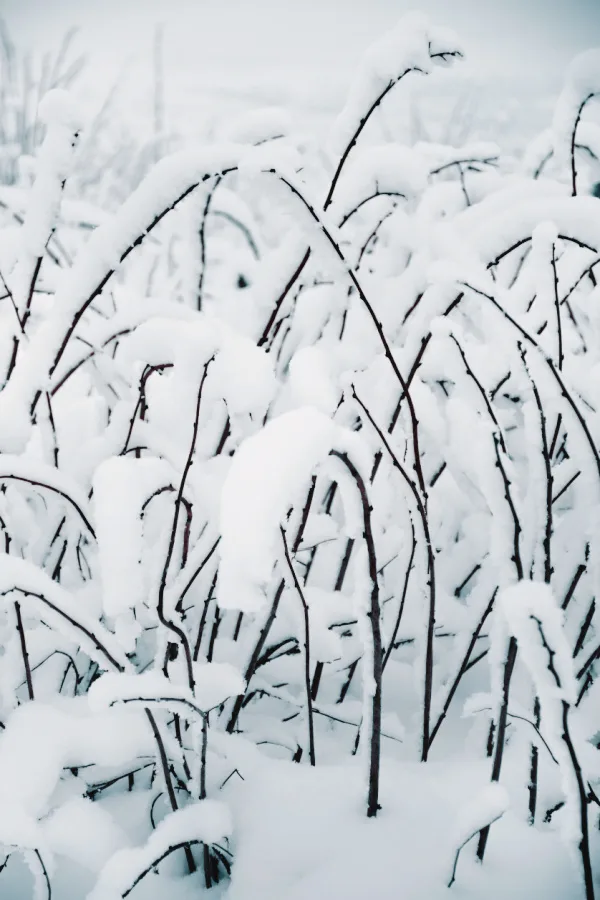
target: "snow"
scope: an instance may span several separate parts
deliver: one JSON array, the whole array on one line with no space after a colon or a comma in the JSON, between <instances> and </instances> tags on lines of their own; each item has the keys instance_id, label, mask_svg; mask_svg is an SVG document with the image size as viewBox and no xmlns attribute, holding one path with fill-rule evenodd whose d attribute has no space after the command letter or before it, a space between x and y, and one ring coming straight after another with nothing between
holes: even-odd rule
<instances>
[{"instance_id":1,"label":"snow","mask_svg":"<svg viewBox=\"0 0 600 900\"><path fill-rule=\"evenodd\" d=\"M251 610L262 605L261 589L269 580L280 542L279 529L285 519L287 511L295 502L313 472L329 453L335 441L336 429L330 419L310 406L284 414L271 421L259 433L248 438L243 442L234 458L222 491L220 517L221 542L219 550L221 559L217 591L220 607Z\"/></svg>"},{"instance_id":2,"label":"snow","mask_svg":"<svg viewBox=\"0 0 600 900\"><path fill-rule=\"evenodd\" d=\"M202 841L208 844L218 843L228 838L231 832L231 821L228 807L223 803L211 800L204 800L172 813L165 817L152 834L143 847L121 849L111 857L103 869L93 889L88 895L87 900L112 900L130 890L137 878L174 847L184 844L188 841Z\"/></svg>"},{"instance_id":3,"label":"snow","mask_svg":"<svg viewBox=\"0 0 600 900\"><path fill-rule=\"evenodd\" d=\"M64 182L71 166L76 134L81 124L80 115L74 102L66 91L55 90L50 92L41 100L38 113L41 120L48 125L46 136L37 161L35 183L30 195L21 232L22 254L18 260L10 279L15 295L15 302L23 317L29 301L29 294L34 283L37 263L44 255L45 247L56 225Z\"/></svg>"},{"instance_id":4,"label":"snow","mask_svg":"<svg viewBox=\"0 0 600 900\"><path fill-rule=\"evenodd\" d=\"M336 389L335 362L324 346L320 345L303 347L295 353L290 362L289 371L289 384L295 400L300 406L309 405L328 415L333 415L340 399L340 392Z\"/></svg>"},{"instance_id":5,"label":"snow","mask_svg":"<svg viewBox=\"0 0 600 900\"><path fill-rule=\"evenodd\" d=\"M411 13L404 16L385 36L374 42L364 55L348 94L348 100L333 127L330 139L330 145L333 152L342 153L364 114L390 84L400 80L406 72L414 71L427 75L434 66L430 53L462 53L458 44L458 38L452 32L432 27L426 17L419 13Z\"/></svg>"},{"instance_id":6,"label":"snow","mask_svg":"<svg viewBox=\"0 0 600 900\"><path fill-rule=\"evenodd\" d=\"M56 296L52 313L37 331L20 357L9 383L0 396L0 420L7 421L4 429L6 449L22 447L31 429L25 418L25 412L38 390L43 389L62 355L61 345L75 318L109 274L119 266L122 256L130 249L137 238L145 234L156 218L208 176L236 168L244 149L233 144L214 147L181 151L161 161L123 205L112 219L94 231Z\"/></svg>"},{"instance_id":7,"label":"snow","mask_svg":"<svg viewBox=\"0 0 600 900\"><path fill-rule=\"evenodd\" d=\"M454 836L457 846L461 846L484 827L497 819L506 812L510 805L509 797L505 788L499 784L492 782L484 787L476 797L460 809L455 822Z\"/></svg>"},{"instance_id":8,"label":"snow","mask_svg":"<svg viewBox=\"0 0 600 900\"><path fill-rule=\"evenodd\" d=\"M567 70L564 88L557 102L552 126L555 152L561 162L566 162L570 149L572 138L581 114L582 105L600 93L600 52L597 48L578 55L572 62Z\"/></svg>"},{"instance_id":9,"label":"snow","mask_svg":"<svg viewBox=\"0 0 600 900\"><path fill-rule=\"evenodd\" d=\"M289 111L276 107L270 107L246 112L223 127L221 136L223 140L239 143L256 145L260 143L285 137L290 133L292 122Z\"/></svg>"},{"instance_id":10,"label":"snow","mask_svg":"<svg viewBox=\"0 0 600 900\"><path fill-rule=\"evenodd\" d=\"M126 834L108 811L101 806L84 797L75 797L61 804L43 821L40 829L43 842L52 852L84 866L92 872L98 873L113 855L128 842ZM91 833L95 836L91 843L88 838Z\"/></svg>"},{"instance_id":11,"label":"snow","mask_svg":"<svg viewBox=\"0 0 600 900\"><path fill-rule=\"evenodd\" d=\"M196 683L195 690L195 695L200 708L205 711L215 708L228 699L243 693L246 685L241 673L230 663L213 663L197 664L194 670Z\"/></svg>"},{"instance_id":12,"label":"snow","mask_svg":"<svg viewBox=\"0 0 600 900\"><path fill-rule=\"evenodd\" d=\"M243 692L245 684L239 672L230 663L207 663L194 665L195 688L193 692L184 684L175 683L159 672L149 671L139 674L126 674L106 673L89 688L88 697L92 710L101 710L109 709L115 705L132 703L146 707L172 708L176 712L183 710L195 715L217 707L231 696L235 696Z\"/></svg>"},{"instance_id":13,"label":"snow","mask_svg":"<svg viewBox=\"0 0 600 900\"><path fill-rule=\"evenodd\" d=\"M3 765L0 780L0 795L5 806L15 810L15 815L2 820L4 843L30 846L31 838L23 839L25 816L29 817L30 823L47 812L50 801L65 768L93 763L117 767L128 764L132 757L152 753L152 739L143 713L111 711L102 715L92 714L87 702L83 697L52 706L37 701L20 707L13 713L0 737L0 759ZM40 753L42 741L44 752Z\"/></svg>"},{"instance_id":14,"label":"snow","mask_svg":"<svg viewBox=\"0 0 600 900\"><path fill-rule=\"evenodd\" d=\"M0 561L0 593L5 604L12 594L22 595L24 605L43 622L68 638L76 645L80 645L102 668L124 670L128 668L129 664L113 634L102 624L87 614L64 588L57 584L42 570L27 561L3 555Z\"/></svg>"},{"instance_id":15,"label":"snow","mask_svg":"<svg viewBox=\"0 0 600 900\"><path fill-rule=\"evenodd\" d=\"M563 627L563 615L549 586L541 582L523 581L504 590L499 597L499 604L505 616L509 629L522 647L525 661L535 683L536 690L542 704L546 701L550 707L559 698L571 704L576 700L577 692L573 670L572 657ZM548 652L540 643L538 622L553 653L553 663L560 680L560 688L548 668Z\"/></svg>"},{"instance_id":16,"label":"snow","mask_svg":"<svg viewBox=\"0 0 600 900\"><path fill-rule=\"evenodd\" d=\"M597 52L578 59L570 71L553 123L522 157L528 133L510 134L490 92L475 118L461 77L435 71L464 55L458 38L420 12L405 16L365 53L327 145L301 109L278 108L285 85L273 84L252 110L252 83L230 118L225 95L209 110L198 93L191 119L202 143L190 144L166 100L175 92L158 27L143 99L129 107L124 76L95 120L90 98L55 92L37 104L69 58L28 62L1 32L3 109L0 130L0 335L0 844L0 896L106 900L133 895L190 900L207 886L221 900L280 900L448 897L448 885L464 899L592 896L597 837L588 790L600 792L597 742L599 381L597 150ZM294 96L318 88L324 114L344 73L335 71L355 11L307 2L287 23L290 41L312 29L328 59L321 74L304 46ZM224 41L207 25L194 32L202 60L288 51L258 32L259 1L249 10L234 0ZM489 825L490 837L481 866L470 842ZM489 749L506 698L506 742ZM374 4L364 12L364 38L376 29ZM505 668L508 645L518 648L512 673ZM364 810L377 778L379 807ZM520 33L516 20L511 36L512 70ZM380 622L373 621L372 592L377 585ZM549 110L529 108L530 127ZM374 691L383 660L382 691Z\"/></svg>"},{"instance_id":17,"label":"snow","mask_svg":"<svg viewBox=\"0 0 600 900\"><path fill-rule=\"evenodd\" d=\"M357 151L350 160L339 182L331 212L342 222L352 215L353 211L368 199L379 194L390 194L405 200L411 199L420 194L425 188L428 174L420 154L408 148L403 148L390 144L381 146L370 147L362 152Z\"/></svg>"},{"instance_id":18,"label":"snow","mask_svg":"<svg viewBox=\"0 0 600 900\"><path fill-rule=\"evenodd\" d=\"M93 499L97 529L99 558L103 593L103 608L106 615L115 618L137 607L145 598L145 580L142 568L143 540L143 528L142 511L144 505L156 491L171 483L173 472L164 460L156 459L137 460L127 457L113 457L101 463L94 472L93 485Z\"/></svg>"},{"instance_id":19,"label":"snow","mask_svg":"<svg viewBox=\"0 0 600 900\"><path fill-rule=\"evenodd\" d=\"M275 762L257 768L238 790L228 792L237 822L235 862L229 900L272 900L284 896L299 900L307 900L323 890L331 900L360 900L371 893L372 879L367 867L350 861L362 859L365 852L378 858L377 891L381 900L391 900L398 895L398 858L402 847L402 891L407 900L441 900L448 895L446 861L441 854L432 853L432 847L451 849L456 808L464 803L464 795L484 789L480 765L456 761L443 767L429 762L430 778L424 777L423 767L410 762L390 763L384 768L383 783L388 800L387 811L375 820L364 821L359 814L360 773L357 766L292 767L289 763ZM453 890L472 898L485 894L496 900L509 896L525 900L543 879L546 896L560 900L568 889L570 871L564 850L553 834L542 836L534 829L529 828L509 811L495 827L499 830L483 868L470 861L465 850ZM482 877L487 869L489 880Z\"/></svg>"},{"instance_id":20,"label":"snow","mask_svg":"<svg viewBox=\"0 0 600 900\"><path fill-rule=\"evenodd\" d=\"M79 131L83 124L83 116L72 96L68 91L60 89L52 89L41 100L38 109L38 114L41 120L48 125L60 125L71 129L75 132Z\"/></svg>"},{"instance_id":21,"label":"snow","mask_svg":"<svg viewBox=\"0 0 600 900\"><path fill-rule=\"evenodd\" d=\"M249 414L263 417L276 391L276 381L270 357L250 339L233 333L225 334L211 374L212 380L218 384L218 388L227 405L228 410L231 416Z\"/></svg>"}]
</instances>

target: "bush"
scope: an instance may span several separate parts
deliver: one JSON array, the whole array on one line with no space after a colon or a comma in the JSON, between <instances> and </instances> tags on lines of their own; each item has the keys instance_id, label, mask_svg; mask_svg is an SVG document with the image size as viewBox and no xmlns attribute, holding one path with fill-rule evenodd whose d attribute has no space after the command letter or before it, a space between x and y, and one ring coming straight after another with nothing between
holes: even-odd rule
<instances>
[{"instance_id":1,"label":"bush","mask_svg":"<svg viewBox=\"0 0 600 900\"><path fill-rule=\"evenodd\" d=\"M541 832L555 821L575 853L585 896L594 897L592 814L598 778L595 668L599 653L595 597L600 454L597 391L599 204L586 188L597 179L598 131L581 117L600 90L598 53L590 52L573 63L552 124L510 174L496 145L368 144L369 124L388 95L409 80L463 56L455 36L411 16L367 52L324 151L302 138L273 110L251 114L228 128L228 141L180 151L158 163L111 217L99 213L82 228L81 208L62 200L83 125L67 93L51 90L38 111L46 126L22 223L6 222L1 253L2 325L0 415L1 638L0 837L9 856L20 849L50 895L50 853L83 843L99 876L91 898L125 897L172 852L209 887L231 873L235 819L226 801L253 772L249 746L308 767L361 755L365 765L364 815L374 819L387 800L380 782L382 743L401 761L449 760L458 744L485 761L491 782L460 815L451 884L462 846L473 837L483 861L493 821L520 812ZM122 849L100 801L110 795L148 798L148 827L137 848Z\"/></svg>"}]
</instances>

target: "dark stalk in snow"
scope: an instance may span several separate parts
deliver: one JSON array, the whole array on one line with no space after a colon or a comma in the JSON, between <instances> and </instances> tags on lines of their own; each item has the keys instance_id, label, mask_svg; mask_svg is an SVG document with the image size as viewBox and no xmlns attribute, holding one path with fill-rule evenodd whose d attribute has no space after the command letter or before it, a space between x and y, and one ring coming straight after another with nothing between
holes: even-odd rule
<instances>
[{"instance_id":1,"label":"dark stalk in snow","mask_svg":"<svg viewBox=\"0 0 600 900\"><path fill-rule=\"evenodd\" d=\"M568 757L577 786L579 809L579 820L580 834L578 842L578 847L580 858L582 879L585 887L586 900L594 900L595 896L594 879L591 861L588 814L588 794L580 762L573 741L570 730L570 717L571 705L563 696L560 701L562 710L562 731L561 738L565 745ZM556 653L547 641L542 621L532 616L537 626L542 645L548 654L548 669L554 680L559 691L563 688L562 682L555 665L554 660Z\"/></svg>"},{"instance_id":2,"label":"dark stalk in snow","mask_svg":"<svg viewBox=\"0 0 600 900\"><path fill-rule=\"evenodd\" d=\"M517 640L512 636L509 641L508 651L503 670L502 701L496 729L493 764L491 778L492 782L499 782L502 766L507 726L510 686L517 654ZM483 862L490 831L489 823L479 833L477 852L478 861Z\"/></svg>"},{"instance_id":3,"label":"dark stalk in snow","mask_svg":"<svg viewBox=\"0 0 600 900\"><path fill-rule=\"evenodd\" d=\"M200 270L197 293L197 310L202 311L203 301L204 285L206 270L206 229L210 207L216 191L222 181L224 176L218 174L207 194L203 209L201 221L198 235L199 239L200 253Z\"/></svg>"},{"instance_id":4,"label":"dark stalk in snow","mask_svg":"<svg viewBox=\"0 0 600 900\"><path fill-rule=\"evenodd\" d=\"M316 210L306 199L300 190L285 177L274 170L271 170L302 204L321 231L337 257L342 264L350 280L375 327L385 355L405 395L410 414L413 452L413 464L424 504L427 500L427 492L422 467L419 442L418 421L414 405L406 382L401 373L380 321L373 307L360 284L354 271L347 261L338 242L334 238Z\"/></svg>"},{"instance_id":5,"label":"dark stalk in snow","mask_svg":"<svg viewBox=\"0 0 600 900\"><path fill-rule=\"evenodd\" d=\"M196 406L191 440L186 461L175 501L171 529L167 551L162 569L159 587L157 605L157 612L159 620L163 626L173 633L181 644L185 655L188 682L190 690L194 690L193 660L191 647L187 634L181 626L165 616L164 607L165 594L168 575L174 551L179 519L187 478L193 462L199 427L199 421L203 390L208 370L213 358L212 356L204 365L197 393Z\"/></svg>"},{"instance_id":6,"label":"dark stalk in snow","mask_svg":"<svg viewBox=\"0 0 600 900\"><path fill-rule=\"evenodd\" d=\"M411 550L409 559L405 574L402 592L398 611L392 631L387 649L384 654L382 665L382 674L384 671L394 646L399 629L402 620L409 583L410 575L414 565L414 559L417 547L416 535L413 520L411 515L410 519L411 529ZM430 736L430 745L433 738Z\"/></svg>"},{"instance_id":7,"label":"dark stalk in snow","mask_svg":"<svg viewBox=\"0 0 600 900\"><path fill-rule=\"evenodd\" d=\"M451 683L445 698L440 714L431 731L429 742L430 748L447 714L463 676L468 671L473 651L481 633L484 624L492 611L497 592L497 587L493 593L480 618L475 629L473 631L462 661L457 673Z\"/></svg>"},{"instance_id":8,"label":"dark stalk in snow","mask_svg":"<svg viewBox=\"0 0 600 900\"><path fill-rule=\"evenodd\" d=\"M93 632L75 619L42 594L15 585L11 590L1 592L0 596L4 596L12 591L19 593L26 598L32 598L38 600L42 607L46 607L62 619L70 626L81 632L85 637L102 655L108 663L107 670L113 669L119 672L124 672L124 665L116 659Z\"/></svg>"},{"instance_id":9,"label":"dark stalk in snow","mask_svg":"<svg viewBox=\"0 0 600 900\"><path fill-rule=\"evenodd\" d=\"M303 612L304 638L304 670L306 709L308 733L309 762L311 766L316 766L314 727L313 710L312 706L313 698L312 694L311 675L310 630L309 608L296 573L289 550L285 529L280 525L280 531L282 539L287 567L292 578L292 582L300 600ZM314 478L310 489L314 492Z\"/></svg>"},{"instance_id":10,"label":"dark stalk in snow","mask_svg":"<svg viewBox=\"0 0 600 900\"><path fill-rule=\"evenodd\" d=\"M429 605L427 622L422 734L422 749L421 758L423 762L427 761L430 743L430 731L431 705L433 685L433 663L436 602L435 553L432 543L427 512L421 494L413 481L393 450L383 432L376 422L368 409L358 396L354 387L352 387L352 394L376 432L387 452L393 465L401 475L415 501L421 522L426 548L429 597Z\"/></svg>"},{"instance_id":11,"label":"dark stalk in snow","mask_svg":"<svg viewBox=\"0 0 600 900\"><path fill-rule=\"evenodd\" d=\"M570 158L571 166L571 190L572 196L577 196L577 179L576 156L576 145L577 131L585 108L590 101L599 94L594 91L588 93L586 97L581 102L576 115L571 136Z\"/></svg>"},{"instance_id":12,"label":"dark stalk in snow","mask_svg":"<svg viewBox=\"0 0 600 900\"><path fill-rule=\"evenodd\" d=\"M34 694L30 661L27 646L25 631L23 625L21 610L19 602L15 601L14 607L16 616L17 626L25 674L29 700L34 700Z\"/></svg>"},{"instance_id":13,"label":"dark stalk in snow","mask_svg":"<svg viewBox=\"0 0 600 900\"><path fill-rule=\"evenodd\" d=\"M155 718L152 712L146 708L145 713L150 725L158 751L159 760L168 797L172 812L177 811L179 807L173 784L167 755L162 737ZM184 849L187 867L190 874L194 873L197 869L193 854L190 846L190 842L185 842L177 849Z\"/></svg>"},{"instance_id":14,"label":"dark stalk in snow","mask_svg":"<svg viewBox=\"0 0 600 900\"><path fill-rule=\"evenodd\" d=\"M530 345L536 349L545 362L548 369L560 391L561 395L573 412L580 426L582 433L594 459L599 479L600 477L600 455L586 420L574 398L572 393L565 384L561 373L556 368L552 360L544 351L540 345L523 326L518 323L501 305L495 298L466 283L465 287L489 300L498 311L522 336Z\"/></svg>"},{"instance_id":15,"label":"dark stalk in snow","mask_svg":"<svg viewBox=\"0 0 600 900\"><path fill-rule=\"evenodd\" d=\"M332 455L339 459L346 467L354 480L359 491L362 508L364 530L363 534L367 548L369 575L371 583L370 608L368 614L372 637L372 660L374 688L371 704L371 720L369 778L367 805L367 817L375 817L379 808L379 792L382 696L383 654L381 633L379 589L376 554L371 521L371 509L365 483L360 473L347 454L333 450Z\"/></svg>"},{"instance_id":16,"label":"dark stalk in snow","mask_svg":"<svg viewBox=\"0 0 600 900\"><path fill-rule=\"evenodd\" d=\"M246 693L236 697L226 729L228 733L233 733L236 727L239 716L244 704L250 682L258 667L269 634L276 617L279 605L285 586L285 580L281 579L275 591L271 605L266 617L244 673L246 685ZM302 515L294 541L292 545L300 547L310 512L310 504L306 503L303 509ZM311 479L311 485L308 492L311 502L314 497L314 483Z\"/></svg>"},{"instance_id":17,"label":"dark stalk in snow","mask_svg":"<svg viewBox=\"0 0 600 900\"><path fill-rule=\"evenodd\" d=\"M311 251L309 247L305 252L300 262L288 281L276 302L260 337L258 341L258 346L261 347L266 344L283 303L297 281L305 267L310 257Z\"/></svg>"}]
</instances>

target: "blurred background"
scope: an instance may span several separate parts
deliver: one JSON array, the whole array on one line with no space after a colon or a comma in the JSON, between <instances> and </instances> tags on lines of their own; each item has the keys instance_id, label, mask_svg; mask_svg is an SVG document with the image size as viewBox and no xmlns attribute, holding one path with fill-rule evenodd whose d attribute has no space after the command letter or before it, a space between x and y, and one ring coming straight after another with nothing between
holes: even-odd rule
<instances>
[{"instance_id":1,"label":"blurred background","mask_svg":"<svg viewBox=\"0 0 600 900\"><path fill-rule=\"evenodd\" d=\"M41 132L34 121L37 99L56 74L56 62L68 75L68 84L82 99L97 142L110 124L111 141L151 156L188 139L200 140L212 137L221 122L248 108L273 105L289 107L300 127L322 134L343 102L348 83L363 50L407 12L416 8L457 31L467 51L466 62L428 78L416 78L386 104L377 122L385 137L410 142L421 138L458 144L467 140L497 138L500 124L507 152L516 153L547 124L567 65L575 54L600 42L600 0L425 0L109 0L0 0L0 13L4 23L1 97L21 108L16 137L25 152L34 148Z\"/></svg>"}]
</instances>

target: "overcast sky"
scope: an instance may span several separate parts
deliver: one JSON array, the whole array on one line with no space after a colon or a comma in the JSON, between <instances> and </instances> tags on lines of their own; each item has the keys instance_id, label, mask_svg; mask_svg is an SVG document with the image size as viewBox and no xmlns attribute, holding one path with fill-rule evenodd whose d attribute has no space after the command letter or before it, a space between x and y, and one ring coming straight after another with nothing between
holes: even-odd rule
<instances>
[{"instance_id":1,"label":"overcast sky","mask_svg":"<svg viewBox=\"0 0 600 900\"><path fill-rule=\"evenodd\" d=\"M167 25L165 43L168 64L177 68L204 71L231 66L238 71L286 67L300 68L309 59L320 69L334 62L338 68L349 69L366 43L390 26L403 12L416 8L430 13L458 30L470 50L471 65L483 72L499 75L516 72L556 80L570 58L577 52L600 43L600 0L0 0L0 9L20 38L44 47L56 41L65 28L75 23L82 26L81 45L93 51L97 59L115 66L126 54L146 54L155 21L164 21Z\"/></svg>"}]
</instances>

